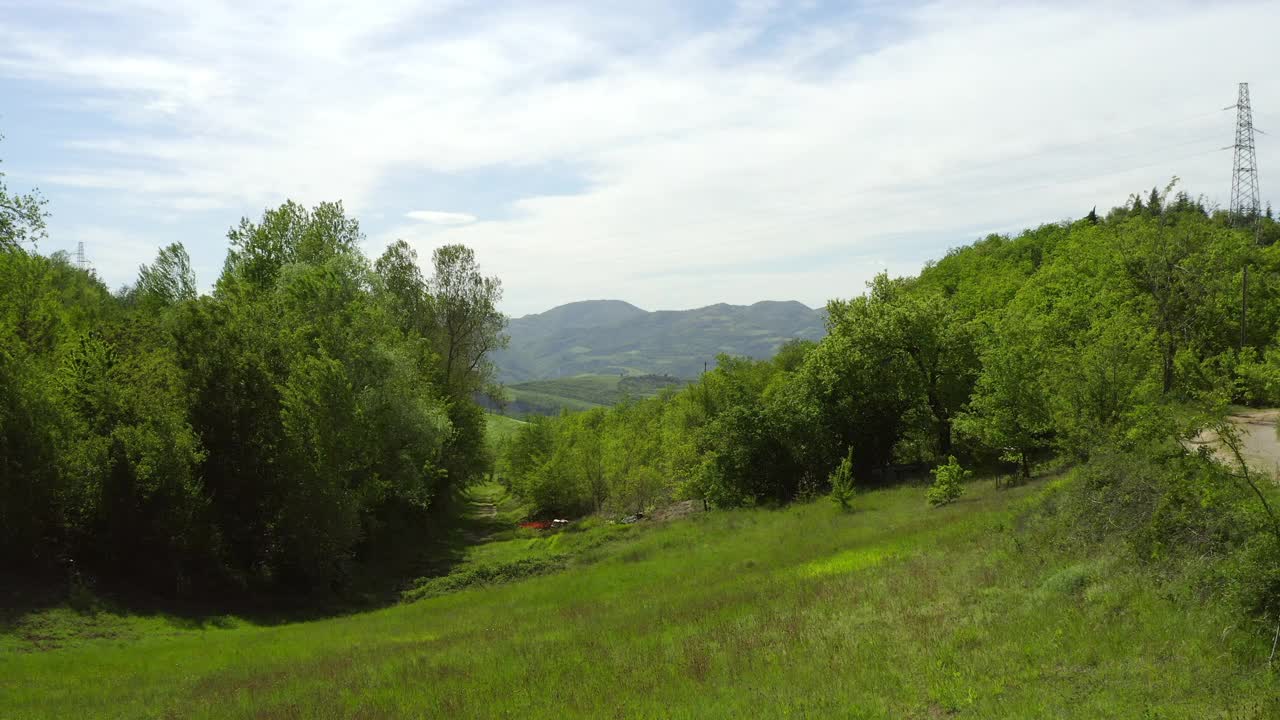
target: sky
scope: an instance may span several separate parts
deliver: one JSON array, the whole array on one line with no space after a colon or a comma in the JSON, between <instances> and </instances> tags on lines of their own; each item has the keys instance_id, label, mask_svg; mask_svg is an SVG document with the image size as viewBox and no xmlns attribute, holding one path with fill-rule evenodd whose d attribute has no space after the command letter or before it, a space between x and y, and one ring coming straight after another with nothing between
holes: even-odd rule
<instances>
[{"instance_id":1,"label":"sky","mask_svg":"<svg viewBox=\"0 0 1280 720\"><path fill-rule=\"evenodd\" d=\"M210 287L221 270L228 228L290 198L309 205L336 199L362 224L371 258L397 238L410 242L427 264L433 247L457 242L473 247L484 270L504 281L503 311L519 316L575 300L617 298L653 310L792 299L818 308L830 298L857 296L876 273L913 274L927 261L986 235L1082 216L1179 177L1182 190L1228 206L1232 161L1237 83L1250 80L1257 139L1263 201L1280 182L1279 2L809 2L649 0L629 3L273 0L0 0L0 157L10 192L40 187L52 214L40 252L73 251L80 241L97 272L112 288L131 282L161 246L178 240L189 250L201 286Z\"/></svg>"}]
</instances>

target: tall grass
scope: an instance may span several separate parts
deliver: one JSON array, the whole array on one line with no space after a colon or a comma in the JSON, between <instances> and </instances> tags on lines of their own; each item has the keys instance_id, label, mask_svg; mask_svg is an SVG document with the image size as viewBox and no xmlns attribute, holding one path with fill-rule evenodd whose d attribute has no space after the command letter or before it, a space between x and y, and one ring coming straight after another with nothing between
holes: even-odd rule
<instances>
[{"instance_id":1,"label":"tall grass","mask_svg":"<svg viewBox=\"0 0 1280 720\"><path fill-rule=\"evenodd\" d=\"M182 629L177 636L156 627L129 641L96 640L49 652L0 651L0 717L256 717L643 718L840 717L867 718L1263 718L1280 717L1280 686L1265 666L1268 647L1214 603L1174 603L1153 580L1106 555L1082 557L1024 548L1015 529L1019 508L1042 490L1037 484L1005 491L979 481L955 505L929 510L918 487L873 492L859 497L851 514L824 502L781 509L713 513L631 532L603 544L581 543L568 570L512 583L479 587L356 616L270 628ZM511 537L476 555L508 561L547 551L548 539Z\"/></svg>"}]
</instances>

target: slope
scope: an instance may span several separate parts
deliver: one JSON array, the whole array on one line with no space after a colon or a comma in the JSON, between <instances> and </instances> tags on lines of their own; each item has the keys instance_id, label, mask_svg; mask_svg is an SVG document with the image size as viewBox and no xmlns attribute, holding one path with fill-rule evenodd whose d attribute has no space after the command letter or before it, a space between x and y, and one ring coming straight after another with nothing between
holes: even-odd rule
<instances>
[{"instance_id":1,"label":"slope","mask_svg":"<svg viewBox=\"0 0 1280 720\"><path fill-rule=\"evenodd\" d=\"M486 407L510 416L543 415L558 415L562 410L577 411L613 405L625 400L653 397L665 388L684 386L685 382L669 376L649 375L597 375L585 374L568 377L524 382L506 386L504 402L501 407L485 396L479 399Z\"/></svg>"},{"instance_id":2,"label":"slope","mask_svg":"<svg viewBox=\"0 0 1280 720\"><path fill-rule=\"evenodd\" d=\"M216 622L151 623L139 640L87 639L68 649L33 652L0 651L0 705L9 717L291 717L630 718L843 717L1266 718L1280 710L1280 687L1265 665L1269 644L1244 631L1225 608L1175 597L1143 572L1107 556L1074 557L1015 530L1021 507L1045 490L1044 482L1002 492L978 481L963 501L941 510L926 510L919 487L863 494L848 515L823 502L780 509L719 512L649 527L604 525L551 536L516 535L472 549L476 563L544 558L568 569L515 583L465 590L371 613L295 625L219 629Z\"/></svg>"}]
</instances>

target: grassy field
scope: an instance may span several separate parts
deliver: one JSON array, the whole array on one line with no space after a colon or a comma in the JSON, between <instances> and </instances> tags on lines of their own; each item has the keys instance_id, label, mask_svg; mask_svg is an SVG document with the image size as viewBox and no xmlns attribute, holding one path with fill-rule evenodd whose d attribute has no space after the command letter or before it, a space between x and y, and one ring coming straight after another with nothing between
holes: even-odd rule
<instances>
[{"instance_id":1,"label":"grassy field","mask_svg":"<svg viewBox=\"0 0 1280 720\"><path fill-rule=\"evenodd\" d=\"M527 415L531 414L554 415L564 410L579 411L616 404L627 398L642 398L656 395L663 387L681 387L685 382L674 378L652 375L631 376L586 374L569 377L519 383L505 387L507 406L505 412L514 415Z\"/></svg>"},{"instance_id":2,"label":"grassy field","mask_svg":"<svg viewBox=\"0 0 1280 720\"><path fill-rule=\"evenodd\" d=\"M490 521L490 542L473 547L457 572L540 557L557 560L552 572L516 582L476 587L373 612L314 622L262 627L231 618L181 621L155 617L85 617L66 609L11 620L0 632L0 718L116 717L781 718L1280 718L1280 684L1266 666L1271 641L1246 632L1240 619L1212 603L1175 601L1150 577L1108 556L1072 557L1025 541L1017 510L1045 488L1044 482L1004 492L978 481L957 505L929 510L918 487L866 493L846 515L825 501L783 509L714 512L658 526L596 526L546 537L511 528L521 510L497 488L483 488L472 499L477 513ZM34 644L27 622L56 639Z\"/></svg>"},{"instance_id":3,"label":"grassy field","mask_svg":"<svg viewBox=\"0 0 1280 720\"><path fill-rule=\"evenodd\" d=\"M524 423L523 421L494 413L486 413L486 440L491 443L497 443L513 435Z\"/></svg>"}]
</instances>

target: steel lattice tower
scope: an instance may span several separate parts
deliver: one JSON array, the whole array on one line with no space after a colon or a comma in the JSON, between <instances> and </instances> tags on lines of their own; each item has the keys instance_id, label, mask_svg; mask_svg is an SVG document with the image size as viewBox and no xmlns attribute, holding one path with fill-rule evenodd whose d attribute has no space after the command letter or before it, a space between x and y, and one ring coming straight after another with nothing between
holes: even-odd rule
<instances>
[{"instance_id":1,"label":"steel lattice tower","mask_svg":"<svg viewBox=\"0 0 1280 720\"><path fill-rule=\"evenodd\" d=\"M89 269L89 263L84 254L84 242L79 242L77 247L75 263L76 267L87 272Z\"/></svg>"},{"instance_id":2,"label":"steel lattice tower","mask_svg":"<svg viewBox=\"0 0 1280 720\"><path fill-rule=\"evenodd\" d=\"M1237 109L1237 117L1230 211L1233 221L1240 226L1255 223L1261 215L1260 196L1251 109L1248 82L1239 83L1237 104L1233 107Z\"/></svg>"}]
</instances>

